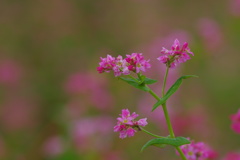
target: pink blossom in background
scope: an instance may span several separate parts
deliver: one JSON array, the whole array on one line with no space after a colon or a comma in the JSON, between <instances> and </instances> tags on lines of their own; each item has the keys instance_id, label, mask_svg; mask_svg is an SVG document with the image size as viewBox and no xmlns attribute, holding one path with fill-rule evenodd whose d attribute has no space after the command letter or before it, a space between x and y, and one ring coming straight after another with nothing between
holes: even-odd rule
<instances>
[{"instance_id":1,"label":"pink blossom in background","mask_svg":"<svg viewBox=\"0 0 240 160\"><path fill-rule=\"evenodd\" d=\"M179 40L177 39L176 38L170 50L167 49L163 47L161 51L161 56L157 58L160 62L165 64L172 68L176 67L177 64L186 62L187 60L191 59L189 55L190 53L193 57L194 54L191 52L187 42L183 42L185 43L181 46Z\"/></svg>"},{"instance_id":2,"label":"pink blossom in background","mask_svg":"<svg viewBox=\"0 0 240 160\"><path fill-rule=\"evenodd\" d=\"M97 116L99 117L94 117L82 118L74 122L71 130L74 143L79 150L82 151L92 150L92 149L101 151L109 149L112 132L113 122L112 118L107 116Z\"/></svg>"},{"instance_id":3,"label":"pink blossom in background","mask_svg":"<svg viewBox=\"0 0 240 160\"><path fill-rule=\"evenodd\" d=\"M196 143L193 141L190 142L192 143L180 146L180 150L181 149L188 160L206 160L213 159L217 158L218 154L207 145L206 144L202 142L198 142Z\"/></svg>"},{"instance_id":4,"label":"pink blossom in background","mask_svg":"<svg viewBox=\"0 0 240 160\"><path fill-rule=\"evenodd\" d=\"M222 32L218 23L212 19L207 18L203 18L198 21L198 27L199 33L203 40L204 44L206 47L208 49L212 51L219 49L223 43L223 37Z\"/></svg>"},{"instance_id":5,"label":"pink blossom in background","mask_svg":"<svg viewBox=\"0 0 240 160\"><path fill-rule=\"evenodd\" d=\"M195 107L192 109L184 112L180 111L176 111L176 112L172 117L172 124L176 135L180 135L188 133L195 134L205 138L209 136L212 131L213 133L214 127L210 124L209 123L209 119L208 114L204 109L203 107ZM198 135L200 133L201 131L201 135Z\"/></svg>"},{"instance_id":6,"label":"pink blossom in background","mask_svg":"<svg viewBox=\"0 0 240 160\"><path fill-rule=\"evenodd\" d=\"M53 136L55 137L52 137L46 140L46 141L43 146L43 151L44 155L49 156L47 157L51 157L59 155L64 152L64 148L63 139L62 141L61 137L57 136Z\"/></svg>"},{"instance_id":7,"label":"pink blossom in background","mask_svg":"<svg viewBox=\"0 0 240 160\"><path fill-rule=\"evenodd\" d=\"M33 100L29 96L28 99L16 97L13 96L8 98L5 103L3 103L0 109L1 110L0 119L2 126L6 128L5 129L13 131L21 129L23 129L34 126L36 122L37 114L36 106L35 103L31 102L30 99Z\"/></svg>"},{"instance_id":8,"label":"pink blossom in background","mask_svg":"<svg viewBox=\"0 0 240 160\"><path fill-rule=\"evenodd\" d=\"M121 153L116 151L110 151L105 155L104 160L124 160L124 158L123 158Z\"/></svg>"},{"instance_id":9,"label":"pink blossom in background","mask_svg":"<svg viewBox=\"0 0 240 160\"><path fill-rule=\"evenodd\" d=\"M77 119L81 116L86 113L88 104L85 103L87 102L80 100L82 99L71 99L66 105L66 112L65 112L68 118L71 120Z\"/></svg>"},{"instance_id":10,"label":"pink blossom in background","mask_svg":"<svg viewBox=\"0 0 240 160\"><path fill-rule=\"evenodd\" d=\"M99 109L104 109L102 110L109 109L113 104L113 98L109 91L106 89L108 84L107 85L106 79L102 79L93 74L89 73L83 73L79 72L71 75L69 77L65 83L64 88L66 92L67 93L71 96L72 102L77 102L78 100L80 97L83 105L79 105L79 107L82 107L93 106ZM77 109L77 105L75 105L75 109ZM73 100L76 98L77 100Z\"/></svg>"},{"instance_id":11,"label":"pink blossom in background","mask_svg":"<svg viewBox=\"0 0 240 160\"><path fill-rule=\"evenodd\" d=\"M148 124L146 120L148 119L146 118L144 118L137 121L134 121L135 118L138 117L138 113L137 115L134 111L131 115L128 109L123 109L122 112L123 113L119 115L122 116L117 118L118 121L116 126L114 126L114 132L120 132L120 136L119 137L123 139L123 138L130 137L134 136L135 132L138 132L133 128L138 128L136 129L140 130L139 126L143 126L143 127L147 125Z\"/></svg>"},{"instance_id":12,"label":"pink blossom in background","mask_svg":"<svg viewBox=\"0 0 240 160\"><path fill-rule=\"evenodd\" d=\"M13 60L8 59L8 61L6 58L5 60L1 60L0 63L0 84L9 85L16 85L21 79L22 75L22 71L21 67L18 63Z\"/></svg>"},{"instance_id":13,"label":"pink blossom in background","mask_svg":"<svg viewBox=\"0 0 240 160\"><path fill-rule=\"evenodd\" d=\"M240 108L237 113L230 116L231 122L232 120L231 128L232 130L239 134L240 134Z\"/></svg>"},{"instance_id":14,"label":"pink blossom in background","mask_svg":"<svg viewBox=\"0 0 240 160\"><path fill-rule=\"evenodd\" d=\"M232 152L228 153L223 159L224 160L240 160L240 153Z\"/></svg>"},{"instance_id":15,"label":"pink blossom in background","mask_svg":"<svg viewBox=\"0 0 240 160\"><path fill-rule=\"evenodd\" d=\"M240 15L240 0L230 0L230 7L229 8L231 14L232 12L232 15L239 17Z\"/></svg>"},{"instance_id":16,"label":"pink blossom in background","mask_svg":"<svg viewBox=\"0 0 240 160\"><path fill-rule=\"evenodd\" d=\"M86 93L87 92L90 90L94 90L96 86L100 85L100 80L92 74L88 73L87 73L78 72L73 74L68 77L66 82L65 83L64 88L67 93L72 94Z\"/></svg>"}]
</instances>

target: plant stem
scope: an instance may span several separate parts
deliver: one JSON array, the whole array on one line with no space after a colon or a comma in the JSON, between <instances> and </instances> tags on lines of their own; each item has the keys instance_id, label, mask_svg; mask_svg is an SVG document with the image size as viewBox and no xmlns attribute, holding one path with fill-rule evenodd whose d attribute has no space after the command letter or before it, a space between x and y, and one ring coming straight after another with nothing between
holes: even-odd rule
<instances>
[{"instance_id":1,"label":"plant stem","mask_svg":"<svg viewBox=\"0 0 240 160\"><path fill-rule=\"evenodd\" d=\"M163 104L162 105L162 106L164 113L166 121L170 135L171 138L175 138L175 136L172 126L168 112L166 105L166 103L165 103ZM162 92L162 98L165 94L165 90L167 78L168 76L169 67L167 64L166 72L164 78ZM178 147L176 147L176 149L179 153L181 157L183 160L187 160L181 149ZM158 94L154 93L150 88L149 92L155 99L159 101L161 98L156 95Z\"/></svg>"},{"instance_id":2,"label":"plant stem","mask_svg":"<svg viewBox=\"0 0 240 160\"><path fill-rule=\"evenodd\" d=\"M164 113L166 121L168 128L171 138L175 138L174 132L172 127L170 119L166 105L166 103L165 103L163 104L162 105L162 106ZM166 72L164 78L162 90L162 98L165 94L165 91L166 83L168 75L169 68L167 64Z\"/></svg>"},{"instance_id":3,"label":"plant stem","mask_svg":"<svg viewBox=\"0 0 240 160\"><path fill-rule=\"evenodd\" d=\"M141 130L150 135L158 138L164 138L164 137L156 135L146 130L141 127L140 128Z\"/></svg>"},{"instance_id":4,"label":"plant stem","mask_svg":"<svg viewBox=\"0 0 240 160\"><path fill-rule=\"evenodd\" d=\"M172 126L168 112L166 105L166 103L165 103L163 104L162 105L162 106L164 113L166 121L170 135L171 138L175 138L175 136ZM165 90L167 78L168 77L169 65L167 65L166 72L164 78L162 92L162 98L165 94ZM183 160L187 160L181 149L178 147L176 147L176 148L180 155Z\"/></svg>"},{"instance_id":5,"label":"plant stem","mask_svg":"<svg viewBox=\"0 0 240 160\"><path fill-rule=\"evenodd\" d=\"M128 75L130 78L134 80L138 83L140 82L136 79L136 78L131 75Z\"/></svg>"},{"instance_id":6,"label":"plant stem","mask_svg":"<svg viewBox=\"0 0 240 160\"><path fill-rule=\"evenodd\" d=\"M165 93L164 94L165 91L166 83L168 75L169 67L167 65L166 72L164 78L162 90L162 97L163 97Z\"/></svg>"}]
</instances>

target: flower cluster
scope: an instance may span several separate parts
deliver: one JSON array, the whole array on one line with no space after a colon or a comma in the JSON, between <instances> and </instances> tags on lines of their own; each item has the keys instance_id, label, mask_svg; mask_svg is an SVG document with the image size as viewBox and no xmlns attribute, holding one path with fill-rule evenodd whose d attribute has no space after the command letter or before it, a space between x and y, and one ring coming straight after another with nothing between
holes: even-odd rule
<instances>
[{"instance_id":1,"label":"flower cluster","mask_svg":"<svg viewBox=\"0 0 240 160\"><path fill-rule=\"evenodd\" d=\"M230 119L232 120L231 129L235 131L236 133L240 134L240 108L237 113L232 115L231 115Z\"/></svg>"},{"instance_id":2,"label":"flower cluster","mask_svg":"<svg viewBox=\"0 0 240 160\"><path fill-rule=\"evenodd\" d=\"M134 135L136 131L134 128L138 128L136 129L141 130L139 126L143 126L143 127L147 125L148 124L146 120L148 119L146 118L144 118L137 121L134 121L135 118L138 117L138 113L137 115L134 111L131 115L130 112L128 109L123 109L122 112L123 113L119 115L122 116L117 118L118 121L116 126L114 126L114 132L120 132L120 136L119 137L123 139L124 138L134 136Z\"/></svg>"},{"instance_id":3,"label":"flower cluster","mask_svg":"<svg viewBox=\"0 0 240 160\"><path fill-rule=\"evenodd\" d=\"M162 56L158 57L157 59L161 62L165 64L171 68L174 68L177 64L186 62L186 61L190 59L190 58L189 54L194 55L190 50L188 46L188 44L189 43L185 42L182 47L177 39L174 42L174 43L171 48L171 50L167 50L164 46L161 52Z\"/></svg>"},{"instance_id":4,"label":"flower cluster","mask_svg":"<svg viewBox=\"0 0 240 160\"><path fill-rule=\"evenodd\" d=\"M117 58L110 56L112 55L107 55L106 59L101 57L101 62L98 64L100 65L97 69L99 73L107 72L111 72L109 71L113 70L115 76L120 76L121 74L126 75L130 74L131 71L138 73L141 71L147 71L145 70L151 67L149 60L145 60L141 53L133 53L130 55L126 55L126 56L125 60L120 54Z\"/></svg>"},{"instance_id":5,"label":"flower cluster","mask_svg":"<svg viewBox=\"0 0 240 160\"><path fill-rule=\"evenodd\" d=\"M209 149L211 148L202 142L195 143L193 140L190 144L188 144L180 146L180 150L181 149L188 160L199 160L212 159L217 157L217 153L211 149Z\"/></svg>"}]
</instances>

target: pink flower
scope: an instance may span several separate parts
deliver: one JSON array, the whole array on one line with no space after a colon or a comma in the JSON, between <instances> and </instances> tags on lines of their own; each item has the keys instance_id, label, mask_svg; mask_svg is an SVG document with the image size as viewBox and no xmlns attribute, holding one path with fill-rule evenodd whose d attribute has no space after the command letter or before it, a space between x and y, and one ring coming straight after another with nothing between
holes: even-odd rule
<instances>
[{"instance_id":1,"label":"pink flower","mask_svg":"<svg viewBox=\"0 0 240 160\"><path fill-rule=\"evenodd\" d=\"M105 58L100 57L100 58L102 61L98 64L101 66L96 69L100 72L98 73L109 72L111 71L109 70L113 70L112 69L115 65L115 58L110 55L106 55L108 56Z\"/></svg>"},{"instance_id":2,"label":"pink flower","mask_svg":"<svg viewBox=\"0 0 240 160\"><path fill-rule=\"evenodd\" d=\"M240 108L237 113L230 116L231 121L232 119L231 129L237 133L240 134Z\"/></svg>"},{"instance_id":3,"label":"pink flower","mask_svg":"<svg viewBox=\"0 0 240 160\"><path fill-rule=\"evenodd\" d=\"M223 160L240 160L240 153L231 152L227 154L226 157L225 156Z\"/></svg>"},{"instance_id":4,"label":"pink flower","mask_svg":"<svg viewBox=\"0 0 240 160\"><path fill-rule=\"evenodd\" d=\"M101 56L101 62L98 64L100 65L97 69L99 73L108 72L110 72L112 69L116 77L121 75L121 74L125 75L129 75L131 71L137 73L141 72L142 71L144 72L151 67L149 60L145 60L141 53L133 53L130 55L125 55L127 56L124 60L122 56L120 56L120 55L116 58L109 55L108 54L106 58L102 58Z\"/></svg>"},{"instance_id":5,"label":"pink flower","mask_svg":"<svg viewBox=\"0 0 240 160\"><path fill-rule=\"evenodd\" d=\"M114 75L116 76L120 76L122 74L126 75L130 74L130 70L129 70L127 65L128 65L127 61L124 59L121 58L123 57L119 55L116 59L115 64L117 64L113 67Z\"/></svg>"},{"instance_id":6,"label":"pink flower","mask_svg":"<svg viewBox=\"0 0 240 160\"><path fill-rule=\"evenodd\" d=\"M186 42L181 46L177 38L174 42L174 43L171 48L171 50L167 50L164 46L161 52L162 56L161 56L157 58L160 62L165 64L169 66L170 68L174 68L177 64L186 62L187 60L191 59L189 55L189 54L194 55L190 50L189 46L188 48L188 43Z\"/></svg>"},{"instance_id":7,"label":"pink flower","mask_svg":"<svg viewBox=\"0 0 240 160\"><path fill-rule=\"evenodd\" d=\"M20 81L22 77L22 69L20 65L16 62L12 60L7 60L8 59L4 60L1 60L0 63L0 84L8 85L12 86L10 85L18 84L19 80Z\"/></svg>"},{"instance_id":8,"label":"pink flower","mask_svg":"<svg viewBox=\"0 0 240 160\"><path fill-rule=\"evenodd\" d=\"M142 53L133 53L130 55L125 55L127 56L126 60L129 64L129 67L128 65L129 70L133 71L137 73L141 72L139 71L144 71L145 73L146 69L147 69L151 67L150 63L149 65L149 60L146 61L142 55Z\"/></svg>"},{"instance_id":9,"label":"pink flower","mask_svg":"<svg viewBox=\"0 0 240 160\"><path fill-rule=\"evenodd\" d=\"M63 139L62 141L61 137L57 136L53 136L55 137L52 137L45 142L43 146L43 151L46 156L56 156L62 153L63 153L64 150L63 145L64 147L63 143Z\"/></svg>"},{"instance_id":10,"label":"pink flower","mask_svg":"<svg viewBox=\"0 0 240 160\"><path fill-rule=\"evenodd\" d=\"M216 152L211 149L211 148L202 142L197 142L196 144L193 140L190 144L188 144L180 146L180 150L181 149L188 160L200 160L213 159L217 157L217 156Z\"/></svg>"},{"instance_id":11,"label":"pink flower","mask_svg":"<svg viewBox=\"0 0 240 160\"><path fill-rule=\"evenodd\" d=\"M240 0L231 0L230 3L230 8L229 9L232 14L233 15L239 17L240 15Z\"/></svg>"},{"instance_id":12,"label":"pink flower","mask_svg":"<svg viewBox=\"0 0 240 160\"><path fill-rule=\"evenodd\" d=\"M135 118L138 117L138 113L137 115L135 112L131 114L130 113L128 109L123 109L122 112L123 113L119 115L122 116L117 118L118 121L116 126L114 126L114 132L120 132L120 136L119 137L123 139L123 138L130 137L134 136L135 132L138 132L133 128L138 128L136 129L140 130L139 126L143 126L143 127L147 125L147 118L144 118L137 121L134 121Z\"/></svg>"},{"instance_id":13,"label":"pink flower","mask_svg":"<svg viewBox=\"0 0 240 160\"><path fill-rule=\"evenodd\" d=\"M223 43L223 35L220 27L218 23L212 19L206 18L201 18L198 23L198 27L199 33L202 39L204 44L207 48L208 49L212 51L216 51L216 50L221 48L221 46Z\"/></svg>"}]
</instances>

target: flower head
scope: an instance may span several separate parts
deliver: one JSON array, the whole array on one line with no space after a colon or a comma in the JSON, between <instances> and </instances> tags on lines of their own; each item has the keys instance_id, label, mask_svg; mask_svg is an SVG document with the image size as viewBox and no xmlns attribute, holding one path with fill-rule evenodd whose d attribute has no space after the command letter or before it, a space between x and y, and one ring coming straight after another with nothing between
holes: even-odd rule
<instances>
[{"instance_id":1,"label":"flower head","mask_svg":"<svg viewBox=\"0 0 240 160\"><path fill-rule=\"evenodd\" d=\"M119 115L122 116L117 118L118 121L116 126L114 126L114 132L120 132L120 138L124 138L134 136L135 132L137 132L138 131L134 129L137 128L139 130L140 130L139 126L143 126L143 127L147 125L147 118L144 118L137 121L133 120L137 117L138 117L138 113L137 115L134 111L131 115L130 112L128 109L123 109L122 112L123 113Z\"/></svg>"},{"instance_id":2,"label":"flower head","mask_svg":"<svg viewBox=\"0 0 240 160\"><path fill-rule=\"evenodd\" d=\"M122 75L120 74L126 75L130 74L131 71L137 73L141 72L142 71L144 72L151 67L149 60L145 60L141 53L133 53L130 55L126 55L126 58L123 59L123 57L119 55L117 58L110 56L112 55L107 55L107 57L105 58L100 57L101 61L99 64L100 65L97 69L99 73L108 72L110 72L112 69L116 77Z\"/></svg>"},{"instance_id":3,"label":"flower head","mask_svg":"<svg viewBox=\"0 0 240 160\"><path fill-rule=\"evenodd\" d=\"M188 144L180 146L180 150L181 149L188 160L203 160L216 158L217 155L215 151L214 151L208 146L202 142L197 142L196 144L193 140L190 144Z\"/></svg>"},{"instance_id":4,"label":"flower head","mask_svg":"<svg viewBox=\"0 0 240 160\"><path fill-rule=\"evenodd\" d=\"M232 119L231 129L237 133L240 134L240 108L237 113L230 116L231 121Z\"/></svg>"},{"instance_id":5,"label":"flower head","mask_svg":"<svg viewBox=\"0 0 240 160\"><path fill-rule=\"evenodd\" d=\"M161 52L162 55L160 57L156 58L161 62L167 65L171 68L174 68L177 64L186 62L188 60L192 58L189 55L189 54L194 55L190 50L189 46L188 48L188 43L186 42L181 46L179 41L176 39L173 44L171 48L171 50L169 50L163 47L162 51Z\"/></svg>"}]
</instances>

